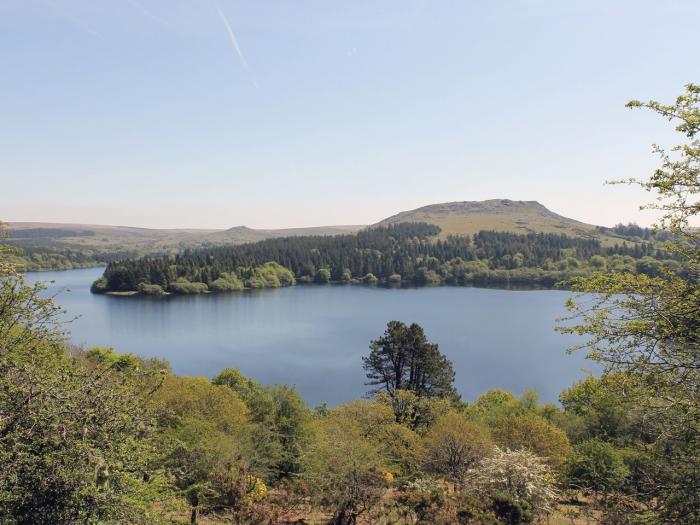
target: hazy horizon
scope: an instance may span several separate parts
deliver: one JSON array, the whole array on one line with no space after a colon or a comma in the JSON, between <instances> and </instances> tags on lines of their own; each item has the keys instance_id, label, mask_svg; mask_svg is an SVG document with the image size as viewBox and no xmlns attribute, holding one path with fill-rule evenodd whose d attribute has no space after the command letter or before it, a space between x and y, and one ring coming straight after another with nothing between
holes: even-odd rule
<instances>
[{"instance_id":1,"label":"hazy horizon","mask_svg":"<svg viewBox=\"0 0 700 525\"><path fill-rule=\"evenodd\" d=\"M360 222L352 224L333 224L329 223L317 224L306 224L276 227L258 227L247 224L237 224L221 227L191 227L185 224L178 226L160 228L131 224L100 223L94 222L89 223L72 221L45 221L23 220L10 220L5 222L13 224L23 223L44 224L55 224L97 226L127 227L157 229L188 230L200 230L204 231L219 230L221 231L238 227L244 227L261 230L303 229L307 228L328 227L370 226L401 212L410 210L406 209L402 209L383 217L367 222ZM543 205L550 211L568 218L585 222L575 217L571 217L550 208L545 204L540 202ZM594 223L589 223L599 226L613 226L614 224L607 225ZM500 200L515 200L505 198ZM625 221L617 221L616 224ZM440 203L430 203L433 204L442 204Z\"/></svg>"},{"instance_id":2,"label":"hazy horizon","mask_svg":"<svg viewBox=\"0 0 700 525\"><path fill-rule=\"evenodd\" d=\"M630 220L647 227L656 215L637 209L651 197L637 188L604 186L605 179L647 178L658 164L650 145L674 145L673 126L650 113L624 109L629 98L673 100L686 83L700 80L695 26L700 3L688 1L665 3L641 1L567 3L532 0L488 4L412 1L334 3L313 1L249 3L222 0L196 3L180 0L123 0L107 3L84 0L6 0L0 4L0 116L4 124L0 133L0 220L12 222L53 222L163 228L224 229L240 225L264 229L373 223L396 213L435 203L492 199L536 200L557 214L605 227Z\"/></svg>"}]
</instances>

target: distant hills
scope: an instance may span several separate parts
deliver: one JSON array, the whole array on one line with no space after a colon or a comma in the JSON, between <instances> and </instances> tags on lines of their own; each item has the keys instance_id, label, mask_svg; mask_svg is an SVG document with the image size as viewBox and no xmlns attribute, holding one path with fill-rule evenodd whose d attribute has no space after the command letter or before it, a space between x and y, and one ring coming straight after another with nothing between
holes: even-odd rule
<instances>
[{"instance_id":1,"label":"distant hills","mask_svg":"<svg viewBox=\"0 0 700 525\"><path fill-rule=\"evenodd\" d=\"M411 222L424 222L441 227L441 237L445 238L450 235L471 235L483 230L518 233L559 233L578 238L598 239L605 247L625 241L636 242L632 236L616 234L613 230L585 223L556 214L536 201L517 201L505 199L453 202L430 205L396 214L373 225L346 225L280 229L255 229L244 226L237 226L226 230L204 229L160 229L82 224L16 222L7 224L12 243L25 248L28 257L34 252L42 255L34 255L35 263L26 267L36 269L63 267L78 259L81 265L103 264L116 258L175 253L183 249L254 242L273 238L316 235L329 236L356 232L364 228ZM59 252L65 254L60 263L47 255Z\"/></svg>"},{"instance_id":2,"label":"distant hills","mask_svg":"<svg viewBox=\"0 0 700 525\"><path fill-rule=\"evenodd\" d=\"M505 199L494 199L482 201L466 201L435 204L396 214L379 222L378 226L407 222L425 222L440 226L444 235L470 235L482 230L488 230L519 233L562 233L574 236L585 237L596 235L596 226L558 215L536 201L516 201Z\"/></svg>"},{"instance_id":3,"label":"distant hills","mask_svg":"<svg viewBox=\"0 0 700 525\"><path fill-rule=\"evenodd\" d=\"M159 251L215 244L237 244L281 237L311 235L334 235L358 231L365 226L333 226L281 229L253 229L242 225L225 230L207 229L156 229L120 226L59 223L14 222L7 224L10 237L14 242L20 245L107 249L117 247L121 249Z\"/></svg>"},{"instance_id":4,"label":"distant hills","mask_svg":"<svg viewBox=\"0 0 700 525\"><path fill-rule=\"evenodd\" d=\"M207 240L214 243L227 243L236 244L244 242L254 242L266 239L273 238L300 236L328 236L353 233L365 227L364 225L342 225L340 226L327 226L300 228L276 229L255 229L244 226L238 226L225 230L215 232L206 236Z\"/></svg>"}]
</instances>

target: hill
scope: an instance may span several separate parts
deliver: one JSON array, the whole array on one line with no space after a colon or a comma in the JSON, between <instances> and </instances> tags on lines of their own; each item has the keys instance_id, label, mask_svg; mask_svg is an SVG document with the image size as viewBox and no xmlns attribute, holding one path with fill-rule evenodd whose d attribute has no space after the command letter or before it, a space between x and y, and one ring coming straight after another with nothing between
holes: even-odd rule
<instances>
[{"instance_id":1,"label":"hill","mask_svg":"<svg viewBox=\"0 0 700 525\"><path fill-rule=\"evenodd\" d=\"M365 227L364 225L350 225L344 226L327 226L300 228L274 229L254 229L244 226L239 226L226 230L215 232L206 236L207 241L217 244L221 243L226 244L237 244L245 242L255 242L267 239L274 238L305 236L329 236L338 235L356 232Z\"/></svg>"},{"instance_id":2,"label":"hill","mask_svg":"<svg viewBox=\"0 0 700 525\"><path fill-rule=\"evenodd\" d=\"M440 226L443 235L472 235L483 230L517 233L560 233L578 237L591 237L597 235L597 227L559 215L551 211L537 201L516 201L505 199L496 199L483 201L466 201L435 204L396 214L379 222L376 226L383 226L405 222L424 222Z\"/></svg>"},{"instance_id":3,"label":"hill","mask_svg":"<svg viewBox=\"0 0 700 525\"><path fill-rule=\"evenodd\" d=\"M226 230L208 229L157 229L119 226L62 223L15 222L7 224L7 229L12 241L20 245L43 246L81 247L105 248L118 246L123 249L133 249L144 248L164 250L207 244L234 244L259 241L264 239L305 235L334 235L354 232L364 227L353 225L282 229L255 229L244 226L238 226Z\"/></svg>"}]
</instances>

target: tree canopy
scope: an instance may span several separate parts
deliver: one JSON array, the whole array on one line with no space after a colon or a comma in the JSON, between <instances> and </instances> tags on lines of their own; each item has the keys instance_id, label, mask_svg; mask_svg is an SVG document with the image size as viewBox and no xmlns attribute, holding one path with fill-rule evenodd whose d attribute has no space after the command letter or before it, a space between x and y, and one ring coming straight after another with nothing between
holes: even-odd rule
<instances>
[{"instance_id":1,"label":"tree canopy","mask_svg":"<svg viewBox=\"0 0 700 525\"><path fill-rule=\"evenodd\" d=\"M390 321L384 334L370 343L370 354L362 359L368 380L367 385L379 387L372 392L384 390L392 397L397 391L404 390L413 391L417 396L452 398L458 397L453 385L455 374L452 364L439 350L438 345L428 341L422 327L415 323L408 326L399 321Z\"/></svg>"}]
</instances>

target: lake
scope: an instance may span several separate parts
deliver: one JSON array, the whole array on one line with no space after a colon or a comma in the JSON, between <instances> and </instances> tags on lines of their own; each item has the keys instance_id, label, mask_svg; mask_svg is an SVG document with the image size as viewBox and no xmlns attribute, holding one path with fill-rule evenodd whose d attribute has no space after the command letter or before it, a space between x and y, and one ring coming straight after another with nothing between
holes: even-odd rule
<instances>
[{"instance_id":1,"label":"lake","mask_svg":"<svg viewBox=\"0 0 700 525\"><path fill-rule=\"evenodd\" d=\"M324 402L334 405L362 396L367 391L361 358L368 353L368 343L382 334L388 321L417 322L455 365L457 389L469 402L490 388L501 388L520 393L526 388L536 388L544 401L556 401L561 390L598 368L578 352L570 356L564 350L577 339L555 333L555 320L566 313L564 304L571 292L544 290L519 291L457 287L437 287L394 289L345 285L305 286L217 295L169 297L165 299L92 295L89 290L90 284L103 273L101 267L96 269L27 273L28 281L54 281L48 292L58 294L56 301L68 311L68 317L81 316L68 325L74 344L109 346L118 351L168 359L177 374L212 376L225 367L234 367L263 384L285 383L296 386L311 406Z\"/></svg>"}]
</instances>

